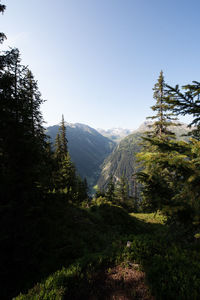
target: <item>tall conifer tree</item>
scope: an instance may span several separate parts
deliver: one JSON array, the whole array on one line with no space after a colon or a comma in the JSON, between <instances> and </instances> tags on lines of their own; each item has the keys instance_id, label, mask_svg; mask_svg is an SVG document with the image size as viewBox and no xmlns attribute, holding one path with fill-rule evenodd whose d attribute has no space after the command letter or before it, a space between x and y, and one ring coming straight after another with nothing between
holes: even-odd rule
<instances>
[{"instance_id":1,"label":"tall conifer tree","mask_svg":"<svg viewBox=\"0 0 200 300\"><path fill-rule=\"evenodd\" d=\"M18 49L13 49L6 52L2 59L3 68L0 72L0 77L1 89L0 94L1 100L0 105L0 109L2 124L0 131L1 140L0 141L0 148L2 153L1 158L2 170L4 170L6 175L3 179L8 180L6 186L10 180L11 187L7 192L11 192L12 188L17 190L19 195L20 190L22 192L28 189L37 187L40 175L41 167L43 164L43 155L45 151L45 138L44 129L42 125L43 121L40 110L40 106L43 101L39 92L35 81L31 72L25 67L20 64L20 55Z\"/></svg>"},{"instance_id":2,"label":"tall conifer tree","mask_svg":"<svg viewBox=\"0 0 200 300\"><path fill-rule=\"evenodd\" d=\"M154 122L152 123L154 124L150 125L151 131L147 133L149 137L165 138L169 137L173 137L175 135L169 130L169 126L175 126L178 124L173 122L175 119L171 111L169 111L169 105L166 100L168 99L168 94L166 91L166 86L164 78L163 71L161 70L157 83L154 86L153 90L154 92L153 97L156 101L155 105L154 105L150 108L157 113L153 116L146 118L150 119Z\"/></svg>"},{"instance_id":3,"label":"tall conifer tree","mask_svg":"<svg viewBox=\"0 0 200 300\"><path fill-rule=\"evenodd\" d=\"M56 172L54 172L55 191L56 190L65 194L68 200L73 200L73 196L75 192L76 186L76 172L74 164L71 161L70 155L68 151L67 143L68 143L66 135L66 128L63 114L62 119L58 134L57 134L55 142L55 150L56 168Z\"/></svg>"},{"instance_id":4,"label":"tall conifer tree","mask_svg":"<svg viewBox=\"0 0 200 300\"><path fill-rule=\"evenodd\" d=\"M55 148L55 157L58 163L62 160L62 151L61 142L60 133L58 132L55 139L55 146L54 144Z\"/></svg>"},{"instance_id":5,"label":"tall conifer tree","mask_svg":"<svg viewBox=\"0 0 200 300\"><path fill-rule=\"evenodd\" d=\"M38 253L36 249L37 240L32 237L37 234L35 219L36 204L39 211L44 194L41 192L41 188L45 183L45 174L46 144L42 116L40 112L40 105L43 100L38 90L36 82L32 74L27 67L21 65L19 49L12 49L1 55L0 60L1 65L0 72L0 118L1 122L0 129L0 219L0 263L1 267L0 274L3 279L2 284L6 286L9 281L10 294L12 299L13 294L20 286L23 275L19 278L16 275L20 269L24 275L27 269L34 273L33 259Z\"/></svg>"},{"instance_id":6,"label":"tall conifer tree","mask_svg":"<svg viewBox=\"0 0 200 300\"><path fill-rule=\"evenodd\" d=\"M60 129L60 135L61 143L62 151L63 155L67 155L68 151L68 149L67 145L68 141L66 135L66 128L63 114L62 116L62 119Z\"/></svg>"},{"instance_id":7,"label":"tall conifer tree","mask_svg":"<svg viewBox=\"0 0 200 300\"><path fill-rule=\"evenodd\" d=\"M113 202L115 198L115 186L113 178L113 176L111 175L108 182L106 190L106 194L105 194L108 201L109 201Z\"/></svg>"},{"instance_id":8,"label":"tall conifer tree","mask_svg":"<svg viewBox=\"0 0 200 300\"><path fill-rule=\"evenodd\" d=\"M149 138L149 143L155 148L150 148L138 155L144 170L138 173L138 178L140 182L144 184L143 189L143 193L146 204L154 210L160 210L169 217L172 222L178 221L185 225L199 226L200 222L200 191L198 182L200 179L199 162L200 154L200 145L198 140L192 139L188 142L180 141L176 141L172 139L161 139ZM194 85L187 85L183 88L187 91L183 94L176 85L175 89L167 85L167 91L168 95L166 101L173 113L186 115L187 114L193 114L194 120L190 123L197 126L194 130L193 135L199 137L200 111L199 101L200 87L199 82L194 82Z\"/></svg>"},{"instance_id":9,"label":"tall conifer tree","mask_svg":"<svg viewBox=\"0 0 200 300\"><path fill-rule=\"evenodd\" d=\"M119 200L123 203L124 203L128 200L129 196L129 187L128 182L124 175L125 174L123 174L120 179L118 183L117 184L116 191L116 195Z\"/></svg>"},{"instance_id":10,"label":"tall conifer tree","mask_svg":"<svg viewBox=\"0 0 200 300\"><path fill-rule=\"evenodd\" d=\"M144 186L143 193L145 200L150 207L155 210L160 208L163 204L165 197L170 197L168 187L169 181L166 182L165 179L170 180L169 170L162 167L158 158L162 159L162 151L159 145L163 143L168 144L175 136L173 132L168 128L171 126L176 126L179 124L174 122L176 119L173 114L167 101L168 101L169 96L166 90L166 85L164 79L163 72L161 71L157 82L154 86L153 90L154 92L153 96L156 101L155 105L151 107L154 112L156 112L155 116L149 117L147 118L154 121L151 126L151 131L147 132L143 139L143 151L137 155L138 158L141 163L140 167L144 170L140 172L139 171L137 176L139 180ZM162 189L163 197L159 197L157 192L159 188L160 185L160 192Z\"/></svg>"}]
</instances>

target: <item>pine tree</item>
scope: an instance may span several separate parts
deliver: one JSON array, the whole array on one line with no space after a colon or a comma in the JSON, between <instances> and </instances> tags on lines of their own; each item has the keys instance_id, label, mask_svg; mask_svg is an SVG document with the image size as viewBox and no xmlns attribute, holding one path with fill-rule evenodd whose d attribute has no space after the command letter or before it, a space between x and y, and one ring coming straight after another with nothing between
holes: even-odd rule
<instances>
[{"instance_id":1,"label":"pine tree","mask_svg":"<svg viewBox=\"0 0 200 300\"><path fill-rule=\"evenodd\" d=\"M106 194L105 195L107 200L113 202L115 199L115 185L113 180L113 176L110 176L107 186L106 190Z\"/></svg>"},{"instance_id":2,"label":"pine tree","mask_svg":"<svg viewBox=\"0 0 200 300\"><path fill-rule=\"evenodd\" d=\"M83 195L82 199L84 199L81 201L88 199L88 191L89 191L87 179L85 177L84 180L81 182L83 182L81 190L82 195Z\"/></svg>"},{"instance_id":3,"label":"pine tree","mask_svg":"<svg viewBox=\"0 0 200 300\"><path fill-rule=\"evenodd\" d=\"M125 203L129 198L129 187L128 182L124 175L125 174L123 174L120 179L118 183L117 182L116 193L116 197L121 201L119 202Z\"/></svg>"},{"instance_id":4,"label":"pine tree","mask_svg":"<svg viewBox=\"0 0 200 300\"><path fill-rule=\"evenodd\" d=\"M79 204L84 201L87 201L88 199L88 186L86 178L85 177L83 181L82 178L80 176L76 176L76 194L75 201Z\"/></svg>"},{"instance_id":5,"label":"pine tree","mask_svg":"<svg viewBox=\"0 0 200 300\"><path fill-rule=\"evenodd\" d=\"M198 183L200 179L199 163L200 157L200 145L198 140L191 139L190 142L178 141L171 139L160 139L152 138L148 140L154 151L150 147L145 150L148 150L137 155L142 164L143 170L137 174L139 180L143 184L143 194L146 205L155 211L160 210L167 215L170 220L174 222L178 221L185 225L200 226L200 189ZM198 137L199 115L199 86L197 82L194 84L185 86L186 94L181 93L178 86L174 89L168 86L168 97L167 101L173 113L179 114L193 114L194 118L192 124L198 125L195 131Z\"/></svg>"},{"instance_id":6,"label":"pine tree","mask_svg":"<svg viewBox=\"0 0 200 300\"><path fill-rule=\"evenodd\" d=\"M61 140L60 135L58 132L55 139L55 145L54 143L55 151L55 157L57 161L57 163L61 162L62 158L62 153Z\"/></svg>"},{"instance_id":7,"label":"pine tree","mask_svg":"<svg viewBox=\"0 0 200 300\"><path fill-rule=\"evenodd\" d=\"M137 178L136 174L133 174L133 208L135 212L137 212L139 207L139 191Z\"/></svg>"},{"instance_id":8,"label":"pine tree","mask_svg":"<svg viewBox=\"0 0 200 300\"><path fill-rule=\"evenodd\" d=\"M19 268L25 275L27 269L30 268L30 273L34 273L33 260L38 253L37 241L33 237L37 235L36 211L38 212L42 206L46 191L42 190L43 186L49 185L46 175L46 162L47 146L44 132L42 116L40 110L40 105L43 100L38 90L36 82L32 74L27 67L21 65L19 49L12 49L0 56L0 119L1 121L0 130L0 234L1 238L0 243L0 263L1 267L0 274L3 279L2 284L7 287L9 281L9 292L7 291L7 295L11 298L20 286L22 278L17 278Z\"/></svg>"},{"instance_id":9,"label":"pine tree","mask_svg":"<svg viewBox=\"0 0 200 300\"><path fill-rule=\"evenodd\" d=\"M64 156L67 155L68 151L68 149L67 145L68 141L66 137L66 128L63 114L62 116L62 119L60 129L60 136L61 144L62 152Z\"/></svg>"},{"instance_id":10,"label":"pine tree","mask_svg":"<svg viewBox=\"0 0 200 300\"><path fill-rule=\"evenodd\" d=\"M165 89L166 85L164 80L163 71L161 71L157 82L154 86L153 90L154 92L153 96L157 103L150 108L157 113L153 116L146 118L154 121L152 125L150 125L151 131L147 133L149 137L166 138L172 137L175 135L169 130L169 126L175 126L178 124L171 121L177 120L173 117L173 114L169 110L169 106L166 100L167 100L168 95Z\"/></svg>"},{"instance_id":11,"label":"pine tree","mask_svg":"<svg viewBox=\"0 0 200 300\"><path fill-rule=\"evenodd\" d=\"M103 190L105 189L101 189L97 188L95 195L95 197L96 199L100 197L105 197L106 195L105 191Z\"/></svg>"},{"instance_id":12,"label":"pine tree","mask_svg":"<svg viewBox=\"0 0 200 300\"><path fill-rule=\"evenodd\" d=\"M0 82L1 86L0 97L0 115L2 123L0 130L0 145L1 157L0 161L3 178L7 181L2 186L8 186L10 181L10 188L6 190L9 193L18 191L18 194L22 193L32 188L37 188L40 176L41 168L43 165L43 155L45 155L45 149L46 145L45 138L44 129L42 125L43 121L40 110L40 106L43 101L37 87L37 85L32 75L31 76L31 82L32 88L30 88L30 76L31 72L25 67L20 64L20 55L18 49L12 49L11 51L7 51L2 58L2 63L3 67L0 73Z\"/></svg>"},{"instance_id":13,"label":"pine tree","mask_svg":"<svg viewBox=\"0 0 200 300\"><path fill-rule=\"evenodd\" d=\"M76 170L74 165L71 161L70 155L68 151L67 143L68 143L66 136L66 129L65 125L64 116L62 116L62 119L58 134L57 134L55 142L55 162L56 160L55 170L53 173L54 187L56 191L66 195L67 200L71 200L76 199L77 195L76 196L77 186L77 179Z\"/></svg>"},{"instance_id":14,"label":"pine tree","mask_svg":"<svg viewBox=\"0 0 200 300\"><path fill-rule=\"evenodd\" d=\"M60 190L66 194L67 195L67 199L72 200L73 200L73 196L75 192L76 188L76 172L74 164L71 161L71 159L69 153L67 153L63 158L61 163L59 172L60 176L60 180L59 184Z\"/></svg>"},{"instance_id":15,"label":"pine tree","mask_svg":"<svg viewBox=\"0 0 200 300\"><path fill-rule=\"evenodd\" d=\"M137 177L140 182L144 185L143 192L144 202L146 202L149 207L154 210L160 209L165 201L164 199L169 196L168 186L169 182L164 180L168 177L169 172L166 168L160 167L162 158L162 151L160 147L162 143L166 145L174 138L174 134L169 130L169 126L176 126L179 124L172 122L177 119L175 119L168 103L169 96L166 90L166 85L164 79L163 72L161 71L157 82L153 87L154 92L153 96L156 101L155 105L150 108L156 112L155 116L148 118L154 120L154 122L151 126L152 131L146 132L146 136L143 137L143 150L137 156L139 161L141 162L140 167L143 171L138 172ZM160 188L160 193L155 191L159 191ZM162 197L158 196L162 194Z\"/></svg>"}]
</instances>

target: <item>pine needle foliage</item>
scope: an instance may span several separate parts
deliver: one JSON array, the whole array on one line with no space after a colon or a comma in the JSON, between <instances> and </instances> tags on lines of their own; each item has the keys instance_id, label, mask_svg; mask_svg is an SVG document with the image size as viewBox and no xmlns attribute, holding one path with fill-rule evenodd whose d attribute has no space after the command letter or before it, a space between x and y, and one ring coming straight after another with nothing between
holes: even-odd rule
<instances>
[{"instance_id":1,"label":"pine needle foliage","mask_svg":"<svg viewBox=\"0 0 200 300\"><path fill-rule=\"evenodd\" d=\"M164 99L162 96L164 95L163 84L163 75L161 71L158 82L154 88L157 101L153 109L159 112L155 117L160 122L155 122L154 127L155 129L152 134L144 138L144 146L142 152L137 155L139 161L143 170L137 173L138 181L143 184L143 192L144 206L153 211L161 210L171 221L178 221L184 224L193 224L193 226L200 226L200 189L198 183L200 179L200 142L196 139L192 139L188 142L174 140L168 130L168 126L170 126L169 117L177 113L185 114L194 112L194 119L192 123L198 126L198 111L193 108L198 106L199 87L196 81L193 86L189 85L183 87L188 91L183 95L177 87L173 89L167 86ZM168 113L164 114L165 109L169 111L169 116Z\"/></svg>"},{"instance_id":2,"label":"pine needle foliage","mask_svg":"<svg viewBox=\"0 0 200 300\"><path fill-rule=\"evenodd\" d=\"M54 183L54 188L55 192L63 194L67 201L78 202L82 202L88 198L87 193L87 182L81 178L77 174L75 166L72 161L69 153L67 144L68 142L66 134L66 128L64 118L62 114L62 119L59 130L56 136L54 147L55 148L54 157L55 164L54 166L54 170L52 175Z\"/></svg>"},{"instance_id":3,"label":"pine needle foliage","mask_svg":"<svg viewBox=\"0 0 200 300\"><path fill-rule=\"evenodd\" d=\"M155 106L154 104L151 108L155 114L156 115L146 118L152 120L153 124L148 126L152 129L148 132L147 131L147 136L153 138L153 137L166 138L173 137L174 133L169 130L169 126L177 126L177 123L174 122L176 119L173 114L169 109L169 105L166 101L168 95L166 91L166 86L164 78L163 71L161 70L157 83L155 84L153 89L154 93L153 92L153 97L156 101Z\"/></svg>"},{"instance_id":4,"label":"pine needle foliage","mask_svg":"<svg viewBox=\"0 0 200 300\"><path fill-rule=\"evenodd\" d=\"M200 225L200 189L198 183L200 179L200 142L194 139L189 142L191 143L172 141L156 143L160 151L161 152L151 153L140 153L137 158L141 159L145 168L143 172L138 173L138 177L141 182L144 183L144 188L143 193L148 205L149 203L153 210L160 210L165 213L168 217L187 223L195 225Z\"/></svg>"},{"instance_id":5,"label":"pine needle foliage","mask_svg":"<svg viewBox=\"0 0 200 300\"><path fill-rule=\"evenodd\" d=\"M172 87L168 85L166 87L168 94L169 95L167 101L170 106L170 109L177 115L191 115L193 118L192 122L188 125L193 129L189 134L191 136L199 140L200 140L200 83L196 81L194 81L190 84L182 86L182 91L179 87L179 85Z\"/></svg>"}]
</instances>

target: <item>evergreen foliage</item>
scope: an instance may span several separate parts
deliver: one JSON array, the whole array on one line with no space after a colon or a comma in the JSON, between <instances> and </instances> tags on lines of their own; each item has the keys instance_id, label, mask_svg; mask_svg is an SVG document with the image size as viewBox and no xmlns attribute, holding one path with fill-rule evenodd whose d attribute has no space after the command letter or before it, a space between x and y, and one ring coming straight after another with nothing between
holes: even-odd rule
<instances>
[{"instance_id":1,"label":"evergreen foliage","mask_svg":"<svg viewBox=\"0 0 200 300\"><path fill-rule=\"evenodd\" d=\"M141 163L143 170L137 174L139 181L144 185L143 189L144 203L148 208L154 211L160 210L168 216L168 220L183 223L189 227L191 223L196 229L200 224L200 197L199 199L200 191L197 183L200 178L199 167L199 153L200 145L197 139L192 139L188 142L181 141L177 141L167 138L162 139L159 135L154 137L144 139L148 141L148 146L146 143L143 152L139 153L138 158ZM180 112L183 114L193 111L192 107L189 108L189 104L185 105L184 104L188 96L191 100L194 90L191 91L195 87L185 86L190 91L185 96L179 92L178 87L175 89L168 87L168 97L166 97L168 104L168 109L171 109L173 114ZM195 137L198 130L198 112L194 113L195 120L191 123L197 125L197 130L195 130ZM196 105L198 104L198 100L196 100Z\"/></svg>"},{"instance_id":2,"label":"evergreen foliage","mask_svg":"<svg viewBox=\"0 0 200 300\"><path fill-rule=\"evenodd\" d=\"M95 196L95 199L102 197L105 197L105 191L98 188L97 188Z\"/></svg>"},{"instance_id":3,"label":"evergreen foliage","mask_svg":"<svg viewBox=\"0 0 200 300\"><path fill-rule=\"evenodd\" d=\"M28 190L37 188L41 177L41 172L44 171L44 158L46 150L46 144L44 132L42 116L40 112L40 106L43 101L37 87L37 85L30 70L20 64L20 55L18 49L12 49L1 56L1 60L3 67L0 73L0 79L1 89L0 93L1 101L0 114L1 122L0 137L1 135L0 146L1 156L0 160L1 172L1 182L2 186L1 191L4 195L2 199L6 198L6 196L24 193Z\"/></svg>"},{"instance_id":4,"label":"evergreen foliage","mask_svg":"<svg viewBox=\"0 0 200 300\"><path fill-rule=\"evenodd\" d=\"M0 117L1 121L0 132L0 217L0 265L1 263L0 274L2 279L2 284L7 288L8 282L12 286L10 293L20 284L21 278L17 279L17 273L20 268L22 274L28 268L32 273L34 268L33 258L36 252L37 243L34 237L37 231L37 221L33 222L33 211L37 212L38 206L42 205L43 197L43 190L49 185L47 173L48 169L46 164L47 160L47 145L43 125L42 127L43 120L40 111L40 106L43 101L37 87L37 83L29 69L21 64L19 50L17 49L12 49L1 55L0 59L2 67L0 71Z\"/></svg>"},{"instance_id":5,"label":"evergreen foliage","mask_svg":"<svg viewBox=\"0 0 200 300\"><path fill-rule=\"evenodd\" d=\"M152 125L150 125L151 131L148 132L148 137L152 138L154 137L158 137L159 139L173 137L174 133L170 130L169 129L170 126L175 126L178 124L171 121L177 120L173 117L173 113L169 111L169 106L166 100L168 99L168 95L165 89L166 85L164 79L163 71L161 70L157 83L154 85L153 92L154 90L153 98L156 100L156 104L151 107L151 109L157 113L153 116L146 118L154 121Z\"/></svg>"},{"instance_id":6,"label":"evergreen foliage","mask_svg":"<svg viewBox=\"0 0 200 300\"><path fill-rule=\"evenodd\" d=\"M62 158L62 151L61 142L60 133L57 133L55 140L55 145L54 143L55 149L55 158L57 162L57 163L61 162Z\"/></svg>"},{"instance_id":7,"label":"evergreen foliage","mask_svg":"<svg viewBox=\"0 0 200 300\"><path fill-rule=\"evenodd\" d=\"M129 187L128 182L125 176L123 174L122 176L119 181L120 182L117 182L116 192L116 196L119 200L122 203L126 203L129 198Z\"/></svg>"},{"instance_id":8,"label":"evergreen foliage","mask_svg":"<svg viewBox=\"0 0 200 300\"><path fill-rule=\"evenodd\" d=\"M62 123L60 137L60 146L56 154L53 153L47 137L44 132L42 115L40 111L40 107L43 101L36 82L32 73L27 67L22 65L19 50L15 48L0 54L0 118L1 122L0 131L0 244L0 274L5 292L2 292L2 299L10 299L19 289L24 288L33 280L37 277L36 265L39 265L40 259L44 260L46 253L43 233L48 236L46 228L48 223L47 219L44 221L44 212L48 205L48 200L53 198L56 201L60 201L61 196L65 195L67 200L76 200L80 202L87 199L86 183L77 177L74 165L71 162L67 148L67 140L65 136L64 117ZM21 271L21 276L17 276L19 268ZM0 7L1 11L5 8ZM41 273L45 273L44 269Z\"/></svg>"},{"instance_id":9,"label":"evergreen foliage","mask_svg":"<svg viewBox=\"0 0 200 300\"><path fill-rule=\"evenodd\" d=\"M113 180L113 176L110 176L107 187L105 197L106 195L106 199L111 202L114 202L115 196L115 185Z\"/></svg>"},{"instance_id":10,"label":"evergreen foliage","mask_svg":"<svg viewBox=\"0 0 200 300\"><path fill-rule=\"evenodd\" d=\"M150 143L145 138L145 142L142 138L145 132L149 131L149 122L145 122L139 127L137 131L124 138L109 156L105 160L102 166L102 171L99 177L97 184L100 190L105 190L108 183L110 173L112 174L116 185L120 180L123 175L126 177L129 187L129 195L132 199L132 204L134 207L134 212L141 208L141 184L137 180L136 173L142 169L138 168L139 164L137 160L137 154L141 152L149 151ZM174 132L174 137L176 136L179 141L183 140L188 141L188 137L184 136L188 133L187 126L183 124L179 126L173 126L169 127L169 131ZM148 148L143 150L144 144ZM129 201L131 204L131 199ZM170 135L170 139L172 139Z\"/></svg>"},{"instance_id":11,"label":"evergreen foliage","mask_svg":"<svg viewBox=\"0 0 200 300\"><path fill-rule=\"evenodd\" d=\"M87 178L88 185L90 194L94 193L93 192L93 188L96 184L101 170L101 166L104 160L112 151L115 145L115 143L103 136L96 130L86 125L77 123L73 124L66 123L67 140L69 141L67 144L70 155L72 161L75 165L78 173L82 178ZM57 133L61 134L60 133L60 126L56 125L47 128L46 132L50 137L53 144L55 143Z\"/></svg>"},{"instance_id":12,"label":"evergreen foliage","mask_svg":"<svg viewBox=\"0 0 200 300\"><path fill-rule=\"evenodd\" d=\"M6 39L6 35L4 33L0 32L0 44L3 43L4 39ZM4 14L2 13L5 11L6 7L4 4L0 4L0 13Z\"/></svg>"},{"instance_id":13,"label":"evergreen foliage","mask_svg":"<svg viewBox=\"0 0 200 300\"><path fill-rule=\"evenodd\" d=\"M66 137L66 128L63 114L62 116L62 119L60 129L60 135L61 145L61 149L63 156L67 155L68 153L68 149L67 145L68 141Z\"/></svg>"},{"instance_id":14,"label":"evergreen foliage","mask_svg":"<svg viewBox=\"0 0 200 300\"><path fill-rule=\"evenodd\" d=\"M176 85L174 88L168 85L167 86L167 91L169 96L168 98L168 102L173 112L178 115L192 115L193 119L189 126L192 127L194 124L195 128L188 134L190 135L199 140L200 140L200 83L196 81L193 81L192 84L185 85L182 87L183 91L180 90L179 85Z\"/></svg>"},{"instance_id":15,"label":"evergreen foliage","mask_svg":"<svg viewBox=\"0 0 200 300\"><path fill-rule=\"evenodd\" d=\"M68 142L66 135L66 128L64 118L62 114L62 119L59 131L56 136L54 147L55 149L54 154L55 164L55 168L53 172L54 188L55 191L61 193L65 196L67 200L78 202L84 201L88 198L87 193L88 188L86 180L82 180L79 175L76 174L76 169L73 163L72 163L67 144Z\"/></svg>"}]
</instances>

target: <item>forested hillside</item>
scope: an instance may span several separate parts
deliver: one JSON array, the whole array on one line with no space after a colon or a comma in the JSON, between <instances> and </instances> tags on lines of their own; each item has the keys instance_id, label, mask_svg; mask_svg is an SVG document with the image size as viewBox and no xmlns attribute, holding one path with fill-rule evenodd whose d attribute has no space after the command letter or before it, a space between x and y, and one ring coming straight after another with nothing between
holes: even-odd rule
<instances>
[{"instance_id":1,"label":"forested hillside","mask_svg":"<svg viewBox=\"0 0 200 300\"><path fill-rule=\"evenodd\" d=\"M110 176L112 175L115 182L119 181L123 175L127 178L129 185L129 189L130 195L134 195L135 176L133 176L138 170L137 155L141 150L142 138L149 129L149 127L152 123L147 121L143 123L140 127L131 134L126 137L117 145L113 151L105 160L103 164L100 176L98 180L97 184L100 189L105 189L109 181ZM170 128L175 134L178 140L188 140L188 136L185 136L190 130L186 124L180 124L180 126L171 126Z\"/></svg>"},{"instance_id":2,"label":"forested hillside","mask_svg":"<svg viewBox=\"0 0 200 300\"><path fill-rule=\"evenodd\" d=\"M114 150L105 160L103 164L101 174L98 180L97 184L100 189L105 189L108 183L110 176L113 175L114 181L118 181L124 175L128 180L130 187L130 191L133 195L133 175L137 169L136 154L140 151L141 133L139 132L130 135L125 138L119 143Z\"/></svg>"},{"instance_id":3,"label":"forested hillside","mask_svg":"<svg viewBox=\"0 0 200 300\"><path fill-rule=\"evenodd\" d=\"M100 167L104 160L112 151L116 144L111 140L103 136L98 132L94 129L86 125L82 124L70 124L66 123L66 133L68 141L69 152L72 160L76 167L78 172L83 179L86 178L91 191L96 183L101 171ZM46 134L50 136L52 142L55 142L56 135L59 129L58 125L47 127Z\"/></svg>"}]
</instances>

